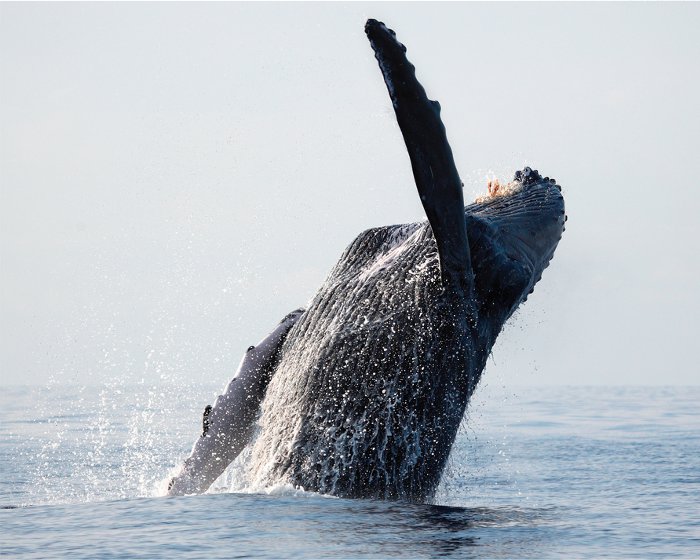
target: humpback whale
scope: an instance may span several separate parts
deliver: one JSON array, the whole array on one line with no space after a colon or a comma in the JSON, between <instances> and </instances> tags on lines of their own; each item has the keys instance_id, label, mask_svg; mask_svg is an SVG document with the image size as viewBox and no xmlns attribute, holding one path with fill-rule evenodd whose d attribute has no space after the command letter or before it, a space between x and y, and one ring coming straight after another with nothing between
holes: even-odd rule
<instances>
[{"instance_id":1,"label":"humpback whale","mask_svg":"<svg viewBox=\"0 0 700 560\"><path fill-rule=\"evenodd\" d=\"M429 99L393 30L371 18L364 27L386 84L407 151L427 221L365 230L349 245L306 309L289 314L261 344L248 350L233 381L205 414L203 432L179 473L169 482L169 495L204 492L253 437L254 428L259 425L248 467L249 482L255 486L281 483L342 497L428 501L435 493L466 408L502 326L531 292L550 262L564 230L566 218L561 186L527 166L508 183L490 182L487 194L465 208L463 190L440 115L440 104Z\"/></svg>"}]
</instances>

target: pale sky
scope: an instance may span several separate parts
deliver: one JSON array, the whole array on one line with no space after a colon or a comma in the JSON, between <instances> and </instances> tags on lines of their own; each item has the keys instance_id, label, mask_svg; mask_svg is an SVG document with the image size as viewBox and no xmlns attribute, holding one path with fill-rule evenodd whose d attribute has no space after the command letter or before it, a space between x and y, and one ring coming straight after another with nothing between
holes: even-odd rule
<instances>
[{"instance_id":1,"label":"pale sky","mask_svg":"<svg viewBox=\"0 0 700 560\"><path fill-rule=\"evenodd\" d=\"M565 236L534 294L503 332L483 379L490 384L698 384L699 238L700 89L698 3L536 4L368 4L0 3L0 383L69 383L213 381L225 386L245 349L266 334L284 314L308 302L353 236L368 227L424 219L407 157L382 78L362 28L367 17L379 18L396 31L430 96L439 101L468 201L484 191L487 177L507 179L524 164L533 166L563 185L569 219Z\"/></svg>"}]
</instances>

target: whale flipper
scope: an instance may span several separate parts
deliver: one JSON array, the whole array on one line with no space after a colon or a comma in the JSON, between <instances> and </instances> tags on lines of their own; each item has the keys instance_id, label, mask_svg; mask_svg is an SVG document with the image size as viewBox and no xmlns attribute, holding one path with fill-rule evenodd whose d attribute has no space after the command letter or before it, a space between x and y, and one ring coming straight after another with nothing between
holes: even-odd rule
<instances>
[{"instance_id":1,"label":"whale flipper","mask_svg":"<svg viewBox=\"0 0 700 560\"><path fill-rule=\"evenodd\" d=\"M424 89L415 76L415 68L406 57L406 49L396 38L395 33L380 22L370 18L366 23L365 30L383 75L409 155L415 180L423 206L432 229L437 244L443 283L450 284L457 282L471 286L473 279L464 208L463 187L457 171L441 118L439 102L429 100Z\"/></svg>"},{"instance_id":2,"label":"whale flipper","mask_svg":"<svg viewBox=\"0 0 700 560\"><path fill-rule=\"evenodd\" d=\"M303 310L299 309L284 317L277 327L256 346L249 347L234 377L213 405L207 405L203 415L203 433L195 443L190 455L185 461L180 473L170 481L167 490L170 495L194 494L206 491L209 487L250 442L253 435L260 407L270 380L279 360L281 348L289 332L303 314Z\"/></svg>"}]
</instances>

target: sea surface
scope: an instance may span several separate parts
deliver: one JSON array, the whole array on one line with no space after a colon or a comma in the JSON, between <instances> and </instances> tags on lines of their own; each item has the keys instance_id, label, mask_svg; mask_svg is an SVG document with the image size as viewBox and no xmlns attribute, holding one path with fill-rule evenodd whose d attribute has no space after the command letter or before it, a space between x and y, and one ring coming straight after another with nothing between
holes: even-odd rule
<instances>
[{"instance_id":1,"label":"sea surface","mask_svg":"<svg viewBox=\"0 0 700 560\"><path fill-rule=\"evenodd\" d=\"M473 398L434 504L420 505L406 503L339 499L288 487L250 488L245 485L245 456L236 461L207 495L184 497L162 497L165 478L186 454L200 431L201 413L223 387L147 385L64 386L55 382L43 387L0 387L0 557L5 558L423 558L646 558L667 557L700 558L700 387L522 387L482 386Z\"/></svg>"}]
</instances>

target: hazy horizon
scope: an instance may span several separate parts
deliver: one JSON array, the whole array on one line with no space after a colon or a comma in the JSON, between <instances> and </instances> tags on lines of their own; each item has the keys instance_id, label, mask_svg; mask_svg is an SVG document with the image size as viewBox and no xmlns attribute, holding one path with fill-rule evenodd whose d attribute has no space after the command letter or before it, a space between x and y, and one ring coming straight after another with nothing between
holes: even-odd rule
<instances>
[{"instance_id":1,"label":"hazy horizon","mask_svg":"<svg viewBox=\"0 0 700 560\"><path fill-rule=\"evenodd\" d=\"M515 170L529 164L562 184L569 218L563 240L535 292L502 332L482 381L495 385L699 385L693 342L698 338L698 190L696 186L700 140L699 40L695 29L700 11L698 4L640 3L599 4L521 3L378 4L0 3L0 384L77 383L81 384L227 382L246 348L264 336L286 313L308 302L346 246L365 228L424 219L408 160L381 75L362 28L368 16L381 20L396 31L431 98L438 100L468 201L485 191L487 177L510 178Z\"/></svg>"}]
</instances>

